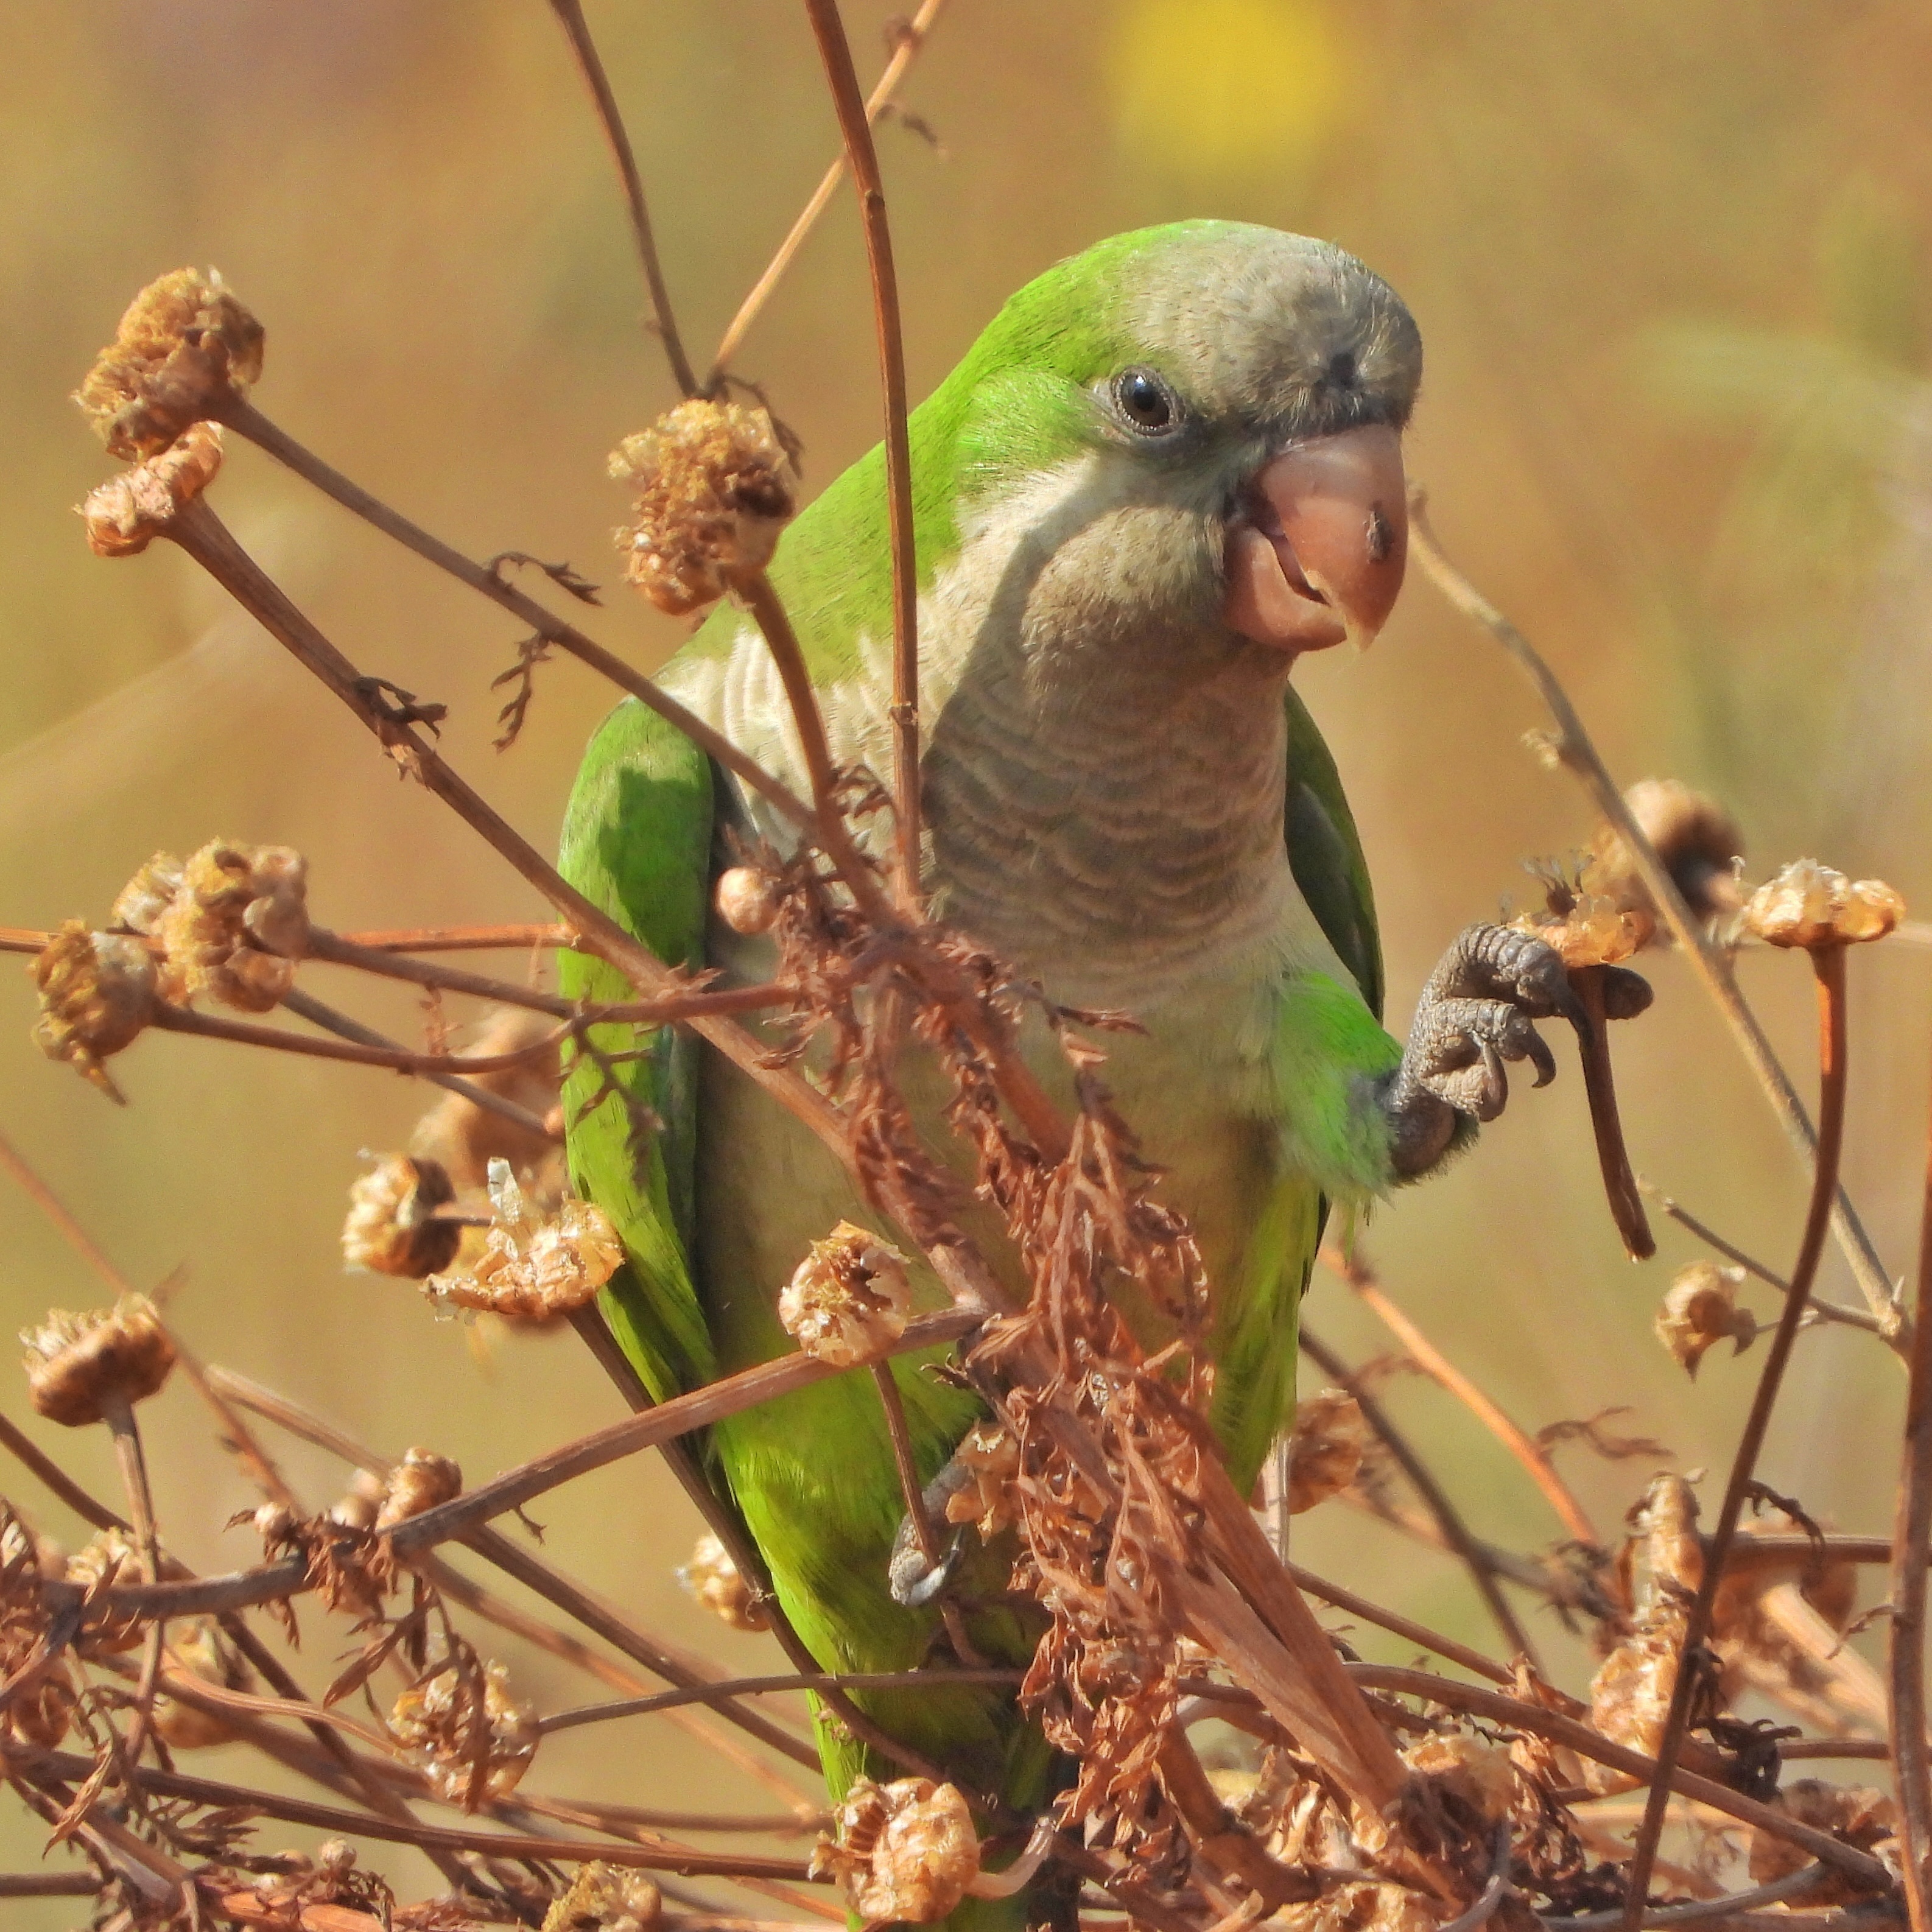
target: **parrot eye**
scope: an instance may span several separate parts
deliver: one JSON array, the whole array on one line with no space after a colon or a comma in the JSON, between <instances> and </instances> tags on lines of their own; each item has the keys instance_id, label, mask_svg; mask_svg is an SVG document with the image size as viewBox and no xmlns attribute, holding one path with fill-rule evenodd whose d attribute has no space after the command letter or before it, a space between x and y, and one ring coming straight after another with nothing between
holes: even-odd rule
<instances>
[{"instance_id":1,"label":"parrot eye","mask_svg":"<svg viewBox=\"0 0 1932 1932\"><path fill-rule=\"evenodd\" d=\"M1174 428L1180 415L1180 406L1172 388L1159 375L1144 368L1130 368L1114 377L1112 386L1113 398L1118 412L1132 428L1144 434L1159 434Z\"/></svg>"}]
</instances>

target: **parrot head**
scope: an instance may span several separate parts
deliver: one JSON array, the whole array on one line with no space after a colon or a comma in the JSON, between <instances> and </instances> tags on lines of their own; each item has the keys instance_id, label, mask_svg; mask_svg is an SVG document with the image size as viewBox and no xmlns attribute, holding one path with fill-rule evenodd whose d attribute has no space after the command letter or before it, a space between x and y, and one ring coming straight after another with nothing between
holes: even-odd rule
<instances>
[{"instance_id":1,"label":"parrot head","mask_svg":"<svg viewBox=\"0 0 1932 1932\"><path fill-rule=\"evenodd\" d=\"M1029 592L1074 602L1078 633L1099 640L1162 616L1285 667L1300 652L1372 639L1389 615L1403 576L1408 525L1400 442L1420 381L1420 335L1400 297L1361 263L1330 244L1244 224L1197 220L1117 236L1050 270L1009 301L949 384L962 525L970 527L976 509L1025 495L1044 472L1077 479L1054 503L1051 535L1036 520L1030 546L1040 566Z\"/></svg>"}]
</instances>

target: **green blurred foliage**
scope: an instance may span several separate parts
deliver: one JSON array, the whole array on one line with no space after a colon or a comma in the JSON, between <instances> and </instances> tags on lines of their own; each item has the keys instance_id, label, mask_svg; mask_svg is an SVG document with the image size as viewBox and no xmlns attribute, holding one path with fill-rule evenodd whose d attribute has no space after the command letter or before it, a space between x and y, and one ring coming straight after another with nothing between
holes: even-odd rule
<instances>
[{"instance_id":1,"label":"green blurred foliage","mask_svg":"<svg viewBox=\"0 0 1932 1932\"><path fill-rule=\"evenodd\" d=\"M1757 872L1810 851L1932 905L1927 650L1932 619L1932 424L1924 364L1932 24L1904 0L1640 0L1598 10L1477 0L956 0L904 95L944 146L883 130L916 391L931 386L1012 287L1106 232L1181 214L1230 214L1336 237L1390 277L1422 322L1430 368L1412 452L1446 542L1548 652L1624 778L1666 772L1715 790L1743 818ZM517 547L614 579L604 452L668 400L604 155L542 0L339 0L328 7L31 0L0 73L0 920L28 926L100 913L140 859L221 834L304 849L319 917L338 927L530 916L532 898L166 548L113 566L87 556L70 508L107 467L65 397L140 284L182 263L216 264L268 326L263 408L356 478L474 553ZM388 1452L424 1441L480 1478L616 1412L570 1338L503 1346L435 1323L405 1286L340 1274L335 1231L358 1150L398 1144L423 1096L389 1078L173 1039L145 1040L123 1063L124 1112L34 1052L24 982L0 1030L0 1118L134 1280L184 1276L172 1306L191 1345L307 1400ZM1624 1404L1688 1467L1723 1462L1756 1364L1713 1358L1694 1391L1650 1336L1651 1311L1688 1239L1640 1271L1621 1259L1600 1195L1580 1083L1569 1066L1450 1176L1392 1202L1366 1235L1392 1291L1529 1426ZM1378 880L1396 1013L1454 929L1528 895L1523 859L1574 852L1591 830L1583 801L1520 747L1536 710L1500 658L1417 582L1372 655L1312 662L1301 674L1350 784ZM774 0L594 0L590 11L632 121L682 325L700 350L718 333L836 146L802 14ZM358 662L452 706L445 745L532 836L548 844L581 742L608 698L568 664L548 668L524 742L496 757L488 683L515 643L502 621L239 448L217 487L224 516ZM1688 975L1659 958L1657 1009L1618 1042L1630 1137L1640 1168L1769 1261L1788 1258L1802 1208L1800 1172ZM821 485L877 436L877 394L857 224L842 199L751 339L742 364L806 439L808 482ZM1902 1269L1911 1246L1924 1090L1926 955L1892 946L1855 959L1851 1180L1883 1252ZM1762 1473L1847 1527L1885 1527L1902 1381L1866 1339L1835 1331L1805 1339ZM670 1581L693 1520L656 1466L636 1463L547 1499L549 1550L656 1629L750 1669L776 1653L708 1624ZM770 1796L677 1732L634 1722L547 1746L534 1782L645 1804L764 1809ZM246 1562L249 1538L219 1526L251 1496L181 1386L150 1408L162 1517L184 1558L213 1568ZM1331 1505L1297 1529L1308 1560L1466 1639L1490 1636L1456 1570ZM1486 1537L1532 1549L1558 1533L1511 1463L1445 1396L1405 1381L1390 1395ZM0 1184L9 1324L100 1291L16 1191ZM1743 976L1795 1064L1808 1060L1808 995L1790 961L1757 956ZM1564 1457L1607 1536L1648 1468ZM680 633L613 592L597 633L650 664ZM1359 1356L1384 1342L1324 1280L1310 1323ZM549 1708L585 1697L586 1682L506 1645L520 1687ZM405 1031L415 1010L323 975L316 990ZM289 1473L319 1505L341 1481L326 1457L291 1450ZM98 1490L113 1482L103 1442L50 1442ZM848 8L862 68L875 65L886 5ZM1536 1634L1578 1682L1588 1659L1542 1616ZM0 1862L29 1862L38 1840L8 1814ZM325 1680L331 1642L309 1618L311 1679ZM74 1526L10 1479L56 1535Z\"/></svg>"}]
</instances>

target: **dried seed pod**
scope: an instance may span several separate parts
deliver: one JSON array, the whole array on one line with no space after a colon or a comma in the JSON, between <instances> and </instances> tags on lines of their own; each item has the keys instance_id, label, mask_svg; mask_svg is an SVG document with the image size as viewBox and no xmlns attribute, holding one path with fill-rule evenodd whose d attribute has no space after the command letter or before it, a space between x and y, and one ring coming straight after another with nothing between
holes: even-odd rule
<instances>
[{"instance_id":1,"label":"dried seed pod","mask_svg":"<svg viewBox=\"0 0 1932 1932\"><path fill-rule=\"evenodd\" d=\"M196 423L156 453L90 490L80 508L88 546L98 556L116 557L140 554L158 536L164 536L185 506L200 497L220 470L223 457L222 430L213 423Z\"/></svg>"},{"instance_id":2,"label":"dried seed pod","mask_svg":"<svg viewBox=\"0 0 1932 1932\"><path fill-rule=\"evenodd\" d=\"M392 1530L406 1520L459 1495L464 1484L460 1470L456 1462L424 1448L412 1447L390 1472L373 1526L380 1532Z\"/></svg>"},{"instance_id":3,"label":"dried seed pod","mask_svg":"<svg viewBox=\"0 0 1932 1932\"><path fill-rule=\"evenodd\" d=\"M392 1154L352 1182L340 1240L345 1268L418 1280L448 1266L456 1254L464 1231L460 1224L433 1219L433 1210L453 1200L455 1190L446 1172L436 1162Z\"/></svg>"},{"instance_id":4,"label":"dried seed pod","mask_svg":"<svg viewBox=\"0 0 1932 1932\"><path fill-rule=\"evenodd\" d=\"M245 1690L251 1682L248 1670L213 1618L200 1618L181 1627L170 1627L167 1635L171 1664L180 1671L222 1690ZM202 1748L230 1741L236 1733L221 1717L164 1695L155 1701L153 1720L155 1731L169 1745L178 1749Z\"/></svg>"},{"instance_id":5,"label":"dried seed pod","mask_svg":"<svg viewBox=\"0 0 1932 1932\"><path fill-rule=\"evenodd\" d=\"M570 1887L551 1904L543 1922L542 1932L651 1932L662 1918L662 1895L656 1882L644 1871L614 1867L597 1862L580 1867Z\"/></svg>"},{"instance_id":6,"label":"dried seed pod","mask_svg":"<svg viewBox=\"0 0 1932 1932\"><path fill-rule=\"evenodd\" d=\"M1716 802L1675 780L1646 779L1628 789L1624 800L1694 913L1708 920L1736 914L1740 904L1736 868L1745 851L1742 834L1731 817ZM1628 848L1614 827L1604 820L1597 828L1582 874L1582 890L1622 908L1654 916L1655 910Z\"/></svg>"},{"instance_id":7,"label":"dried seed pod","mask_svg":"<svg viewBox=\"0 0 1932 1932\"><path fill-rule=\"evenodd\" d=\"M545 1207L554 1207L566 1190L560 1141L478 1106L463 1094L451 1093L420 1118L410 1138L409 1152L441 1164L460 1190L483 1186L491 1159L505 1159ZM512 1066L466 1076L473 1084L514 1102L542 1120L558 1114L562 1076L559 1051L554 1040L547 1049ZM555 1024L548 1016L515 1006L498 1006L487 1012L466 1052L478 1057L493 1057L531 1049L555 1033Z\"/></svg>"},{"instance_id":8,"label":"dried seed pod","mask_svg":"<svg viewBox=\"0 0 1932 1932\"><path fill-rule=\"evenodd\" d=\"M1868 1786L1835 1786L1815 1778L1796 1780L1772 1795L1768 1802L1802 1823L1827 1832L1861 1850L1869 1851L1897 1836L1899 1818L1895 1801L1889 1794ZM1748 1870L1754 1884L1773 1883L1811 1863L1810 1853L1766 1831L1756 1830L1751 1833ZM1807 1906L1831 1903L1852 1894L1842 1882L1828 1881L1820 1889L1806 1893Z\"/></svg>"},{"instance_id":9,"label":"dried seed pod","mask_svg":"<svg viewBox=\"0 0 1932 1932\"><path fill-rule=\"evenodd\" d=\"M63 1574L58 1552L43 1544L9 1506L0 1502L0 1680L14 1680L23 1670L44 1661L48 1616L44 1599L44 1582ZM74 1682L64 1658L58 1658L34 1682L17 1684L0 1716L0 1735L46 1750L57 1748L70 1729L76 1700Z\"/></svg>"},{"instance_id":10,"label":"dried seed pod","mask_svg":"<svg viewBox=\"0 0 1932 1932\"><path fill-rule=\"evenodd\" d=\"M962 1440L952 1459L970 1478L947 1495L944 1510L945 1520L955 1524L975 1522L982 1541L988 1540L1018 1519L1018 1505L1014 1484L1021 1466L1020 1446L1012 1432L996 1420L976 1423Z\"/></svg>"},{"instance_id":11,"label":"dried seed pod","mask_svg":"<svg viewBox=\"0 0 1932 1932\"><path fill-rule=\"evenodd\" d=\"M1279 1932L1433 1932L1441 1922L1424 1895L1403 1886L1365 1880L1333 1886L1314 1901L1282 1906L1268 1922Z\"/></svg>"},{"instance_id":12,"label":"dried seed pod","mask_svg":"<svg viewBox=\"0 0 1932 1932\"><path fill-rule=\"evenodd\" d=\"M1358 1403L1352 1395L1336 1388L1328 1388L1298 1404L1290 1446L1288 1506L1291 1514L1300 1514L1348 1489L1356 1480L1365 1448L1367 1432Z\"/></svg>"},{"instance_id":13,"label":"dried seed pod","mask_svg":"<svg viewBox=\"0 0 1932 1932\"><path fill-rule=\"evenodd\" d=\"M152 1016L158 982L154 962L146 946L136 938L91 932L79 920L69 920L53 934L30 968L39 990L40 1010L32 1036L48 1058L68 1061L86 1078L118 1102L124 1098L102 1063L133 1042Z\"/></svg>"},{"instance_id":14,"label":"dried seed pod","mask_svg":"<svg viewBox=\"0 0 1932 1932\"><path fill-rule=\"evenodd\" d=\"M1430 1778L1486 1820L1493 1823L1508 1816L1514 1801L1516 1784L1515 1769L1508 1750L1465 1732L1452 1732L1426 1737L1401 1754L1412 1771Z\"/></svg>"},{"instance_id":15,"label":"dried seed pod","mask_svg":"<svg viewBox=\"0 0 1932 1932\"><path fill-rule=\"evenodd\" d=\"M1769 944L1786 948L1811 948L1828 944L1856 943L1882 938L1893 930L1905 915L1905 902L1891 886L1877 880L1851 881L1839 872L1808 859L1794 861L1752 895L1744 910L1744 927Z\"/></svg>"},{"instance_id":16,"label":"dried seed pod","mask_svg":"<svg viewBox=\"0 0 1932 1932\"><path fill-rule=\"evenodd\" d=\"M120 1529L110 1528L98 1532L90 1540L66 1560L63 1580L80 1588L90 1601L106 1591L120 1586L131 1586L142 1580L141 1559L129 1537ZM146 1626L138 1616L86 1623L86 1640L88 1647L113 1653L126 1651L141 1643Z\"/></svg>"},{"instance_id":17,"label":"dried seed pod","mask_svg":"<svg viewBox=\"0 0 1932 1932\"><path fill-rule=\"evenodd\" d=\"M110 919L114 928L142 934L151 934L181 887L184 862L172 852L158 851L142 863L115 899Z\"/></svg>"},{"instance_id":18,"label":"dried seed pod","mask_svg":"<svg viewBox=\"0 0 1932 1932\"><path fill-rule=\"evenodd\" d=\"M265 335L262 326L227 289L218 272L184 268L164 275L142 290L120 319L115 341L101 352L74 397L112 454L128 460L151 455L171 443L191 425L221 414L224 404L244 396L262 371Z\"/></svg>"},{"instance_id":19,"label":"dried seed pod","mask_svg":"<svg viewBox=\"0 0 1932 1932\"><path fill-rule=\"evenodd\" d=\"M903 1335L911 1312L911 1290L904 1257L866 1229L842 1220L825 1238L814 1243L780 1295L777 1307L780 1323L807 1355L838 1367L878 1359Z\"/></svg>"},{"instance_id":20,"label":"dried seed pod","mask_svg":"<svg viewBox=\"0 0 1932 1932\"><path fill-rule=\"evenodd\" d=\"M534 1756L538 1737L533 1709L510 1696L506 1668L494 1660L483 1664L479 1672L448 1660L402 1692L392 1709L388 1726L397 1744L444 1800L474 1808L470 1798L478 1765L482 1766L478 1798L503 1798L515 1788Z\"/></svg>"},{"instance_id":21,"label":"dried seed pod","mask_svg":"<svg viewBox=\"0 0 1932 1932\"><path fill-rule=\"evenodd\" d=\"M781 902L778 880L761 868L748 866L735 866L721 872L714 889L714 904L719 916L734 932L753 937L768 932L775 922Z\"/></svg>"},{"instance_id":22,"label":"dried seed pod","mask_svg":"<svg viewBox=\"0 0 1932 1932\"><path fill-rule=\"evenodd\" d=\"M674 1572L680 1583L701 1605L732 1628L748 1632L766 1631L772 1627L768 1612L718 1537L707 1532L696 1540L688 1561Z\"/></svg>"},{"instance_id":23,"label":"dried seed pod","mask_svg":"<svg viewBox=\"0 0 1932 1932\"><path fill-rule=\"evenodd\" d=\"M626 438L609 460L612 477L635 484L634 522L616 533L629 579L657 608L672 615L682 614L713 601L770 562L784 525L796 512L798 479L794 463L767 411L754 405L692 398L678 404L646 431Z\"/></svg>"},{"instance_id":24,"label":"dried seed pod","mask_svg":"<svg viewBox=\"0 0 1932 1932\"><path fill-rule=\"evenodd\" d=\"M388 1486L384 1478L368 1470L358 1470L351 1478L349 1490L326 1511L326 1520L358 1532L373 1531Z\"/></svg>"},{"instance_id":25,"label":"dried seed pod","mask_svg":"<svg viewBox=\"0 0 1932 1932\"><path fill-rule=\"evenodd\" d=\"M217 838L184 862L181 884L154 929L167 956L162 987L170 998L189 1001L204 992L239 1010L260 1013L272 1010L293 984L296 961L307 950L309 923L306 906L307 860L286 847L249 847Z\"/></svg>"},{"instance_id":26,"label":"dried seed pod","mask_svg":"<svg viewBox=\"0 0 1932 1932\"><path fill-rule=\"evenodd\" d=\"M144 1296L128 1294L110 1309L78 1312L53 1309L39 1327L21 1331L32 1403L37 1412L50 1420L70 1426L86 1425L154 1394L164 1383L175 1360L175 1350L154 1304Z\"/></svg>"},{"instance_id":27,"label":"dried seed pod","mask_svg":"<svg viewBox=\"0 0 1932 1932\"><path fill-rule=\"evenodd\" d=\"M1703 1354L1725 1339L1734 1342L1736 1353L1742 1354L1756 1337L1759 1324L1749 1308L1738 1306L1736 1296L1744 1278L1743 1270L1700 1261L1680 1269L1660 1304L1653 1330L1676 1361L1694 1378Z\"/></svg>"},{"instance_id":28,"label":"dried seed pod","mask_svg":"<svg viewBox=\"0 0 1932 1932\"><path fill-rule=\"evenodd\" d=\"M583 1201L566 1198L551 1216L532 1215L508 1163L499 1158L489 1162L489 1190L495 1214L482 1254L469 1274L432 1275L424 1284L424 1292L440 1310L476 1309L526 1321L544 1321L562 1316L589 1301L623 1263L625 1251L613 1226L600 1209Z\"/></svg>"},{"instance_id":29,"label":"dried seed pod","mask_svg":"<svg viewBox=\"0 0 1932 1932\"><path fill-rule=\"evenodd\" d=\"M1522 915L1512 922L1515 928L1539 938L1557 952L1568 969L1615 964L1630 957L1651 940L1655 921L1646 908L1623 908L1609 898L1588 893L1572 893L1567 890L1552 891L1550 907L1544 912Z\"/></svg>"},{"instance_id":30,"label":"dried seed pod","mask_svg":"<svg viewBox=\"0 0 1932 1932\"><path fill-rule=\"evenodd\" d=\"M944 1917L956 1906L980 1870L980 1849L966 1800L955 1786L914 1777L880 1786L862 1776L855 1780L835 1814L836 1840L822 1834L812 1854L812 1876L834 1875L842 1882L850 1910L868 1927L893 1922L922 1924Z\"/></svg>"}]
</instances>

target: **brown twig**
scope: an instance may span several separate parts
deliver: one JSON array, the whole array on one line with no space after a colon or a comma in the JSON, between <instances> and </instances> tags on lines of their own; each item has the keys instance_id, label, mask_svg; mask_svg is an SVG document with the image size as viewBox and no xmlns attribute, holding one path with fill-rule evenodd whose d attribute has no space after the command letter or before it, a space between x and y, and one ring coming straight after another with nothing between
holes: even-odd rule
<instances>
[{"instance_id":1,"label":"brown twig","mask_svg":"<svg viewBox=\"0 0 1932 1932\"><path fill-rule=\"evenodd\" d=\"M1514 1684L1515 1676L1509 1669L1477 1652L1420 1624L1375 1604L1360 1594L1290 1562L1284 1566L1302 1592L1401 1637L1498 1684Z\"/></svg>"},{"instance_id":2,"label":"brown twig","mask_svg":"<svg viewBox=\"0 0 1932 1932\"><path fill-rule=\"evenodd\" d=\"M1819 1135L1756 1018L1744 1001L1727 962L1691 910L1619 790L1559 682L1528 639L1449 561L1428 523L1426 494L1418 488L1411 492L1411 527L1414 548L1426 573L1452 606L1499 643L1533 685L1558 726L1557 755L1580 778L1631 856L1652 900L1731 1030L1782 1126L1803 1156L1814 1159ZM1848 1196L1840 1186L1832 1198L1832 1225L1844 1254L1883 1333L1896 1334L1900 1322L1888 1276Z\"/></svg>"},{"instance_id":3,"label":"brown twig","mask_svg":"<svg viewBox=\"0 0 1932 1932\"><path fill-rule=\"evenodd\" d=\"M1591 1547L1603 1548L1603 1538L1543 1447L1454 1364L1384 1291L1374 1273L1358 1254L1343 1252L1330 1244L1321 1250L1321 1258L1381 1320L1425 1373L1466 1406L1517 1460L1529 1475L1573 1539Z\"/></svg>"},{"instance_id":4,"label":"brown twig","mask_svg":"<svg viewBox=\"0 0 1932 1932\"><path fill-rule=\"evenodd\" d=\"M1606 1199L1627 1253L1632 1260L1648 1260L1655 1254L1655 1245L1627 1150L1616 1096L1604 993L1604 966L1585 966L1570 969L1568 977L1580 1010L1575 1022L1588 1103Z\"/></svg>"},{"instance_id":5,"label":"brown twig","mask_svg":"<svg viewBox=\"0 0 1932 1932\"><path fill-rule=\"evenodd\" d=\"M832 93L862 215L874 314L885 418L885 460L892 567L894 653L892 725L897 884L900 903L910 912L918 908L921 847L916 573L908 414L908 404L898 298L885 197L866 105L861 94L836 0L804 0Z\"/></svg>"},{"instance_id":6,"label":"brown twig","mask_svg":"<svg viewBox=\"0 0 1932 1932\"><path fill-rule=\"evenodd\" d=\"M343 943L373 951L414 952L470 950L578 949L578 937L566 926L536 923L514 923L485 926L374 929L337 935Z\"/></svg>"},{"instance_id":7,"label":"brown twig","mask_svg":"<svg viewBox=\"0 0 1932 1932\"><path fill-rule=\"evenodd\" d=\"M63 1503L94 1528L129 1531L130 1525L72 1480L4 1414L0 1414L0 1443Z\"/></svg>"},{"instance_id":8,"label":"brown twig","mask_svg":"<svg viewBox=\"0 0 1932 1932\"><path fill-rule=\"evenodd\" d=\"M1646 1906L1649 1876L1665 1821L1670 1780L1682 1748L1701 1675L1700 1666L1727 1555L1751 1489L1758 1457L1815 1276L1836 1194L1846 1084L1846 1028L1844 946L1828 943L1810 952L1820 1006L1820 1100L1816 1161L1807 1218L1784 1307L1762 1365L1753 1403L1738 1446L1698 1589L1687 1615L1669 1710L1658 1753L1658 1770L1633 1848L1624 1923L1628 1932L1636 1932Z\"/></svg>"},{"instance_id":9,"label":"brown twig","mask_svg":"<svg viewBox=\"0 0 1932 1932\"><path fill-rule=\"evenodd\" d=\"M605 71L578 0L550 0L569 41L578 67L592 96L599 125L610 148L620 178L632 232L650 293L656 327L680 392L687 398L699 393L695 376L679 335L652 235L642 182L630 140Z\"/></svg>"},{"instance_id":10,"label":"brown twig","mask_svg":"<svg viewBox=\"0 0 1932 1932\"><path fill-rule=\"evenodd\" d=\"M994 1666L922 1667L910 1671L872 1672L790 1672L728 1679L639 1697L615 1700L559 1712L541 1720L538 1729L543 1733L675 1709L689 1704L709 1702L719 1696L739 1696L799 1691L906 1690L961 1684L1018 1686L1026 1674L1021 1670Z\"/></svg>"},{"instance_id":11,"label":"brown twig","mask_svg":"<svg viewBox=\"0 0 1932 1932\"><path fill-rule=\"evenodd\" d=\"M76 1253L118 1298L130 1292L128 1282L16 1145L4 1132L0 1132L0 1164Z\"/></svg>"},{"instance_id":12,"label":"brown twig","mask_svg":"<svg viewBox=\"0 0 1932 1932\"><path fill-rule=\"evenodd\" d=\"M1932 1764L1928 1764L1924 1664L1928 1553L1932 1552L1932 1137L1928 1137L1928 1163L1922 1212L1918 1285L1895 1520L1888 1652L1890 1735L1900 1815L1901 1863L1912 1932L1932 1932Z\"/></svg>"}]
</instances>

